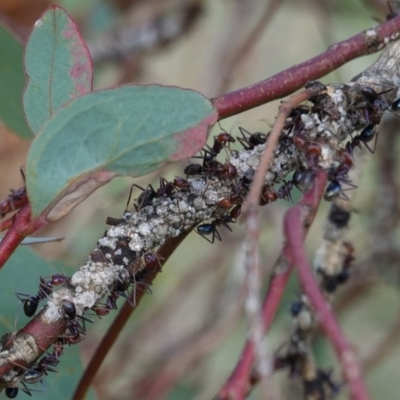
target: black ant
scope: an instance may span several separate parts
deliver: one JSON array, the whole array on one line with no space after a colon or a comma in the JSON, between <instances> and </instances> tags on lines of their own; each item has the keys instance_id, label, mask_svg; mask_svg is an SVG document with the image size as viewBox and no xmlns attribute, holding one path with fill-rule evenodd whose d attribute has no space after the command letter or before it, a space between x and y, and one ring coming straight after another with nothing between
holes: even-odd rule
<instances>
[{"instance_id":1,"label":"black ant","mask_svg":"<svg viewBox=\"0 0 400 400\"><path fill-rule=\"evenodd\" d=\"M7 398L16 398L18 394L19 390L18 387L9 387L5 388L5 394Z\"/></svg>"},{"instance_id":2,"label":"black ant","mask_svg":"<svg viewBox=\"0 0 400 400\"><path fill-rule=\"evenodd\" d=\"M196 229L197 233L203 237L205 239L212 244L214 243L215 239L219 240L220 241L222 240L220 235L217 229L217 226L224 226L232 232L232 230L228 224L229 222L233 222L231 217L228 215L224 216L222 216L212 221L211 223L198 225ZM209 235L213 235L212 236L211 240L205 237Z\"/></svg>"},{"instance_id":3,"label":"black ant","mask_svg":"<svg viewBox=\"0 0 400 400\"><path fill-rule=\"evenodd\" d=\"M27 317L32 317L36 312L39 304L41 300L44 300L47 296L51 294L54 286L59 286L69 282L70 278L64 275L60 274L54 274L51 278L51 280L46 282L42 276L40 279L39 290L37 296L31 296L21 293L16 293L16 296L23 302L23 306L24 312ZM21 296L24 297L26 298L21 298Z\"/></svg>"},{"instance_id":4,"label":"black ant","mask_svg":"<svg viewBox=\"0 0 400 400\"><path fill-rule=\"evenodd\" d=\"M126 207L127 208L128 208L131 198L133 187L136 187L142 190L142 192L139 196L137 200L137 204L135 204L136 211L138 211L145 207L149 206L153 204L153 200L156 198L157 194L153 187L150 185L148 185L147 190L136 184L132 184Z\"/></svg>"},{"instance_id":5,"label":"black ant","mask_svg":"<svg viewBox=\"0 0 400 400\"><path fill-rule=\"evenodd\" d=\"M61 311L63 316L67 321L67 327L70 332L72 337L65 339L71 344L76 341L74 340L81 341L81 334L86 334L86 329L84 325L84 321L94 322L82 316L76 315L76 308L73 302L66 299L62 299L61 302ZM80 318L83 322L83 326L79 324L76 318ZM72 339L72 342L68 340L68 339Z\"/></svg>"},{"instance_id":6,"label":"black ant","mask_svg":"<svg viewBox=\"0 0 400 400\"><path fill-rule=\"evenodd\" d=\"M237 137L237 139L246 151L247 150L251 150L255 148L256 146L260 145L265 144L269 134L265 134L260 132L256 132L252 134L243 128L239 126L239 130L243 138Z\"/></svg>"},{"instance_id":7,"label":"black ant","mask_svg":"<svg viewBox=\"0 0 400 400\"><path fill-rule=\"evenodd\" d=\"M346 150L347 150L349 154L353 154L353 151L356 146L361 147L360 145L361 143L365 145L365 146L372 155L375 151L376 144L378 135L376 133L376 126L373 124L369 124L361 131L359 135L355 136L350 142L346 143ZM375 137L375 141L373 149L371 149L367 143L373 140Z\"/></svg>"},{"instance_id":8,"label":"black ant","mask_svg":"<svg viewBox=\"0 0 400 400\"><path fill-rule=\"evenodd\" d=\"M32 392L38 390L29 389L26 384L35 384L40 382L44 391L46 391L43 381L43 377L46 372L41 370L41 366L38 366L31 369L27 369L22 375L20 379L22 386L21 390L28 395L32 397ZM16 398L19 392L19 387L9 387L5 389L5 394L7 398Z\"/></svg>"},{"instance_id":9,"label":"black ant","mask_svg":"<svg viewBox=\"0 0 400 400\"><path fill-rule=\"evenodd\" d=\"M323 400L329 397L337 395L340 389L340 385L335 384L332 380L331 376L331 372L326 372L321 369L317 369L316 373L316 377L313 379L303 379L304 390L305 398L313 398Z\"/></svg>"},{"instance_id":10,"label":"black ant","mask_svg":"<svg viewBox=\"0 0 400 400\"><path fill-rule=\"evenodd\" d=\"M277 194L279 199L284 199L290 201L292 200L291 195L291 191L295 185L298 189L302 192L309 190L313 182L315 175L315 170L301 166L293 173L292 179L288 181L284 181L283 185L279 188Z\"/></svg>"},{"instance_id":11,"label":"black ant","mask_svg":"<svg viewBox=\"0 0 400 400\"><path fill-rule=\"evenodd\" d=\"M203 167L199 164L188 164L184 169L184 173L186 174L186 178L190 176L201 175L203 171Z\"/></svg>"},{"instance_id":12,"label":"black ant","mask_svg":"<svg viewBox=\"0 0 400 400\"><path fill-rule=\"evenodd\" d=\"M114 286L110 294L107 298L106 303L106 309L110 310L113 309L117 309L116 301L120 296L125 298L131 305L133 307L134 305L127 294L125 293L128 289L131 283L132 283L132 279L128 270L124 268L119 271L118 276L114 283Z\"/></svg>"}]
</instances>

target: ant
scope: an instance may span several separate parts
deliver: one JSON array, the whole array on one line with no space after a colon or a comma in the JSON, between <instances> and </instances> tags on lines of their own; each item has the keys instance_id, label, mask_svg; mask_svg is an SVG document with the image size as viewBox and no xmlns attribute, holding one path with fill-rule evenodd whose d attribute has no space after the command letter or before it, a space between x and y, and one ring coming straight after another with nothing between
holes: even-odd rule
<instances>
[{"instance_id":1,"label":"ant","mask_svg":"<svg viewBox=\"0 0 400 400\"><path fill-rule=\"evenodd\" d=\"M222 163L216 162L210 167L204 168L204 172L211 176L225 176L230 179L234 179L237 175L237 170L235 166L230 163L228 163L224 165Z\"/></svg>"},{"instance_id":2,"label":"ant","mask_svg":"<svg viewBox=\"0 0 400 400\"><path fill-rule=\"evenodd\" d=\"M211 153L214 157L220 153L225 146L229 143L233 143L236 141L235 140L230 134L226 132L222 132L214 137L214 141L213 145L211 149Z\"/></svg>"},{"instance_id":3,"label":"ant","mask_svg":"<svg viewBox=\"0 0 400 400\"><path fill-rule=\"evenodd\" d=\"M256 146L260 145L265 144L269 134L265 134L260 132L256 132L252 134L243 128L239 126L239 130L243 138L237 137L237 139L246 151L247 150L253 150Z\"/></svg>"},{"instance_id":4,"label":"ant","mask_svg":"<svg viewBox=\"0 0 400 400\"><path fill-rule=\"evenodd\" d=\"M169 182L164 178L160 177L160 186L156 191L150 184L146 189L136 184L132 184L131 188L130 193L126 207L128 207L131 199L132 191L134 186L142 190L142 192L139 196L137 200L137 204L135 204L136 211L138 211L145 207L153 204L154 199L165 196L169 196L173 194L175 190L175 183Z\"/></svg>"},{"instance_id":5,"label":"ant","mask_svg":"<svg viewBox=\"0 0 400 400\"><path fill-rule=\"evenodd\" d=\"M19 379L22 385L21 390L28 395L32 397L32 391L36 391L38 390L29 389L26 384L35 384L40 382L44 391L46 391L43 381L43 377L45 373L41 368L41 367L38 363L38 366L31 369L26 369L26 370ZM19 392L19 388L15 386L13 387L9 387L5 389L5 394L7 398L16 398Z\"/></svg>"},{"instance_id":6,"label":"ant","mask_svg":"<svg viewBox=\"0 0 400 400\"><path fill-rule=\"evenodd\" d=\"M203 171L203 167L199 164L189 164L184 168L184 172L186 175L186 179L190 176L201 175Z\"/></svg>"},{"instance_id":7,"label":"ant","mask_svg":"<svg viewBox=\"0 0 400 400\"><path fill-rule=\"evenodd\" d=\"M262 206L266 205L272 202L275 202L278 198L278 194L274 192L268 184L266 184L262 187L259 201L259 205Z\"/></svg>"},{"instance_id":8,"label":"ant","mask_svg":"<svg viewBox=\"0 0 400 400\"><path fill-rule=\"evenodd\" d=\"M335 384L332 380L331 375L332 371L326 372L318 368L316 372L316 376L312 379L304 379L303 381L305 397L310 398L320 399L322 400L337 395L340 389L340 385Z\"/></svg>"},{"instance_id":9,"label":"ant","mask_svg":"<svg viewBox=\"0 0 400 400\"><path fill-rule=\"evenodd\" d=\"M293 174L292 179L288 181L284 181L284 184L278 189L277 196L282 199L288 200L292 200L291 195L291 191L295 185L300 191L304 192L308 190L311 186L313 182L315 176L315 172L313 169L305 168L304 166L300 166Z\"/></svg>"},{"instance_id":10,"label":"ant","mask_svg":"<svg viewBox=\"0 0 400 400\"><path fill-rule=\"evenodd\" d=\"M125 293L128 289L132 281L129 271L124 268L119 271L118 276L114 283L114 286L111 292L106 301L106 309L110 310L113 309L117 309L116 301L120 296L125 298L131 305L133 307L134 305L127 294Z\"/></svg>"},{"instance_id":11,"label":"ant","mask_svg":"<svg viewBox=\"0 0 400 400\"><path fill-rule=\"evenodd\" d=\"M18 210L28 202L26 187L23 187L16 190L11 189L9 194L6 199L0 202L0 217L4 217L7 214L15 210Z\"/></svg>"},{"instance_id":12,"label":"ant","mask_svg":"<svg viewBox=\"0 0 400 400\"><path fill-rule=\"evenodd\" d=\"M230 195L228 200L232 203L238 203L236 202L242 203L244 200L248 192L249 188L249 186L252 182L255 174L255 170L251 167L246 170L244 174L238 183L232 187Z\"/></svg>"},{"instance_id":13,"label":"ant","mask_svg":"<svg viewBox=\"0 0 400 400\"><path fill-rule=\"evenodd\" d=\"M11 189L9 194L6 199L0 202L0 217L3 218L7 214L13 211L17 210L21 208L28 203L28 199L26 187L25 186L15 190ZM24 170L23 168L20 168L20 172L22 176L24 184L26 180Z\"/></svg>"},{"instance_id":14,"label":"ant","mask_svg":"<svg viewBox=\"0 0 400 400\"><path fill-rule=\"evenodd\" d=\"M192 186L183 178L179 177L175 177L174 181L173 179L173 183L175 187L175 188L180 189L188 189Z\"/></svg>"},{"instance_id":15,"label":"ant","mask_svg":"<svg viewBox=\"0 0 400 400\"><path fill-rule=\"evenodd\" d=\"M360 134L354 137L350 142L346 143L346 149L348 153L352 155L353 151L356 146L361 147L361 143L365 145L365 146L371 154L374 154L378 135L376 133L376 126L373 124L368 124L360 133ZM369 146L368 142L372 141L375 136L375 140L374 145L372 150Z\"/></svg>"},{"instance_id":16,"label":"ant","mask_svg":"<svg viewBox=\"0 0 400 400\"><path fill-rule=\"evenodd\" d=\"M76 315L76 308L73 302L66 299L62 299L61 302L61 313L67 321L67 328L73 336L65 339L71 344L78 343L81 339L81 334L86 334L86 329L84 325L80 325L76 319L79 318L83 321L94 322L82 316Z\"/></svg>"},{"instance_id":17,"label":"ant","mask_svg":"<svg viewBox=\"0 0 400 400\"><path fill-rule=\"evenodd\" d=\"M229 222L233 222L232 218L228 215L224 216L222 216L212 221L211 223L198 225L196 229L197 233L205 239L212 244L214 243L215 239L222 241L221 237L217 229L217 226L224 226L232 232L232 230L228 224ZM205 237L209 235L213 235L212 236L211 240Z\"/></svg>"},{"instance_id":18,"label":"ant","mask_svg":"<svg viewBox=\"0 0 400 400\"><path fill-rule=\"evenodd\" d=\"M44 277L40 277L40 281L38 294L35 296L31 296L21 293L16 293L16 296L23 302L23 306L24 312L27 317L32 317L36 312L40 301L45 299L49 295L51 294L54 286L59 286L68 283L70 280L70 278L64 275L60 274L55 274L51 276L51 280L46 282ZM21 298L20 296L24 297L26 298Z\"/></svg>"},{"instance_id":19,"label":"ant","mask_svg":"<svg viewBox=\"0 0 400 400\"><path fill-rule=\"evenodd\" d=\"M147 252L149 253L145 253L143 257L144 257L145 267L143 268L152 269L156 269L160 272L162 269L162 265L160 261L160 259L155 253Z\"/></svg>"},{"instance_id":20,"label":"ant","mask_svg":"<svg viewBox=\"0 0 400 400\"><path fill-rule=\"evenodd\" d=\"M5 388L5 394L7 398L16 398L18 394L19 390L18 387L9 387Z\"/></svg>"}]
</instances>

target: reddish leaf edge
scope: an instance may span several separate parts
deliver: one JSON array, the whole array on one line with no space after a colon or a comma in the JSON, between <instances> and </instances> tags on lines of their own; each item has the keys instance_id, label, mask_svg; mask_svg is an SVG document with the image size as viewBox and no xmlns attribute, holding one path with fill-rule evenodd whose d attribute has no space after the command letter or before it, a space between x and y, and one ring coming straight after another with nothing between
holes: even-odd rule
<instances>
[{"instance_id":1,"label":"reddish leaf edge","mask_svg":"<svg viewBox=\"0 0 400 400\"><path fill-rule=\"evenodd\" d=\"M82 46L87 53L90 64L91 79L90 80L90 90L84 94L89 93L94 90L93 89L94 70L93 65L93 61L89 49L80 32L74 20L71 16L66 9L56 4L52 4L42 12L38 19L35 23L35 26L43 17L47 12L51 11L54 13L58 10L64 12L67 16L70 22L76 27L76 31L78 36L81 41ZM23 67L26 79L26 81L22 96L23 97L29 85L29 81L28 76L25 65L25 61L26 51L24 51L23 60ZM34 133L27 119L24 107L23 108L25 121L27 125L31 130L34 137L38 132ZM32 29L25 42L28 43L33 31ZM65 103L60 108L77 97L84 95L82 94L69 100ZM54 110L53 115L58 110ZM23 103L21 98L21 102L23 106Z\"/></svg>"}]
</instances>

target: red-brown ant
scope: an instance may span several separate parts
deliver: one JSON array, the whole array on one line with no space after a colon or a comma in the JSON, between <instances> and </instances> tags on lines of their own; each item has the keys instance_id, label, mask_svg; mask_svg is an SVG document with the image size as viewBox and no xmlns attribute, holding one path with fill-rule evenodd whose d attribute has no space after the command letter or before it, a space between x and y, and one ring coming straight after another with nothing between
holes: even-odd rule
<instances>
[{"instance_id":1,"label":"red-brown ant","mask_svg":"<svg viewBox=\"0 0 400 400\"><path fill-rule=\"evenodd\" d=\"M262 206L266 205L272 202L275 202L278 198L278 197L277 193L274 192L269 185L265 184L262 188L259 201L259 205Z\"/></svg>"},{"instance_id":2,"label":"red-brown ant","mask_svg":"<svg viewBox=\"0 0 400 400\"><path fill-rule=\"evenodd\" d=\"M215 156L219 154L227 143L234 143L235 139L229 134L225 132L223 132L214 137L214 141L213 145L211 149L211 153Z\"/></svg>"},{"instance_id":3,"label":"red-brown ant","mask_svg":"<svg viewBox=\"0 0 400 400\"><path fill-rule=\"evenodd\" d=\"M156 269L159 271L161 271L162 263L161 265L160 259L155 253L147 252L149 253L145 253L143 257L145 265L144 269L145 268L150 269Z\"/></svg>"},{"instance_id":4,"label":"red-brown ant","mask_svg":"<svg viewBox=\"0 0 400 400\"><path fill-rule=\"evenodd\" d=\"M175 178L173 181L174 186L178 189L189 189L191 186L189 182L183 178L179 177L175 177Z\"/></svg>"}]
</instances>

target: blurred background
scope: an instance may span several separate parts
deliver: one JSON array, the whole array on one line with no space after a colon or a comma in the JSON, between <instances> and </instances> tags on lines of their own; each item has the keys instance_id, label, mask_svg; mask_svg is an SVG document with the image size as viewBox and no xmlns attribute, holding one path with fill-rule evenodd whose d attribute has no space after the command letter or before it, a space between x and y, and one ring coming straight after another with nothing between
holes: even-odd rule
<instances>
[{"instance_id":1,"label":"blurred background","mask_svg":"<svg viewBox=\"0 0 400 400\"><path fill-rule=\"evenodd\" d=\"M78 24L94 59L95 89L130 83L158 83L195 89L211 97L257 82L323 52L329 45L348 38L384 20L390 11L385 1L364 0L163 0L65 0L56 2L68 11ZM153 294L146 297L121 335L95 380L90 398L109 399L211 399L226 380L236 363L246 336L247 325L242 303L243 259L243 225L237 223L231 233L221 228L223 240L212 245L193 232L168 262L152 286ZM389 114L380 131L377 150L373 156L367 154L353 204L354 212L348 239L354 244L356 261L350 281L338 293L335 302L338 318L363 361L372 399L398 400L400 357L400 331L398 193L400 175L395 153L399 150L398 119ZM118 178L96 192L60 221L39 232L40 236L65 237L62 242L25 247L2 270L0 286L1 311L0 322L4 332L21 327L26 321L14 292L33 294L37 291L39 276L59 271L70 275L83 264L106 228L105 221L108 216L120 217L123 213L133 179ZM112 313L91 326L86 340L66 351L58 367L59 373L45 378L48 393L33 393L33 398L70 399L81 373L116 314ZM24 164L29 145L0 123L0 200L24 183L19 170ZM281 200L262 209L261 264L265 290L271 268L282 247L282 216L291 203ZM23 44L34 22L51 2L47 0L0 0L0 20ZM279 100L220 122L222 127L236 137L239 125L250 131L268 132L273 124ZM276 319L266 341L272 353L289 338L292 326L289 308L301 292L294 277L290 283ZM348 81L371 64L378 54L354 60L321 80L325 83ZM283 371L274 375L273 382L281 399L302 399L301 383ZM321 336L314 343L316 359L321 367L334 369L333 378L341 383L340 370L328 344ZM306 241L311 259L320 241L323 224L329 205L324 201ZM157 184L160 175L168 179L183 175L184 162L134 181L139 185ZM249 399L263 398L256 387ZM343 389L338 398L347 399ZM2 100L6 101L8 93L1 93ZM294 203L299 197L299 193L293 193Z\"/></svg>"}]
</instances>

